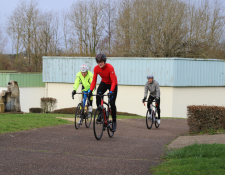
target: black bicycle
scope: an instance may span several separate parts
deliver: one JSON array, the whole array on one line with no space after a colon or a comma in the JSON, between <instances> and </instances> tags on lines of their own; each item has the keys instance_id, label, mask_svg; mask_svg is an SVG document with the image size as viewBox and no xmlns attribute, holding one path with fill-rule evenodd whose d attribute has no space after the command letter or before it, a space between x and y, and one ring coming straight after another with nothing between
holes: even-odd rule
<instances>
[{"instance_id":1,"label":"black bicycle","mask_svg":"<svg viewBox=\"0 0 225 175\"><path fill-rule=\"evenodd\" d=\"M82 97L86 99L87 103L87 105L83 104L83 100L81 98L81 102L78 105L76 109L75 116L75 128L78 129L79 129L80 125L82 125L82 124L85 119L85 121L86 128L89 128L91 124L92 120L92 115L93 113L88 112L88 107L90 103L89 99L84 97L84 94L88 94L83 92L81 93L75 93L78 94L82 94Z\"/></svg>"},{"instance_id":2,"label":"black bicycle","mask_svg":"<svg viewBox=\"0 0 225 175\"><path fill-rule=\"evenodd\" d=\"M107 127L108 135L111 139L112 138L114 134L114 132L112 132L113 123L112 118L112 113L110 105L109 107L110 101L110 99L109 94L105 95L101 95L97 94L92 96L100 96L101 98L101 105L99 105L95 112L94 117L93 127L95 138L98 140L100 140L103 134L103 130L104 132ZM104 96L108 96L108 102L107 104L104 100ZM107 106L107 110L106 108Z\"/></svg>"},{"instance_id":3,"label":"black bicycle","mask_svg":"<svg viewBox=\"0 0 225 175\"><path fill-rule=\"evenodd\" d=\"M157 123L158 118L158 114L156 106L152 104L150 104L150 108L147 110L146 117L146 125L149 130L150 128L151 130L153 123L155 123L155 127L158 128L159 126L158 121ZM151 101L155 103L155 100ZM147 101L146 101L144 102L149 102ZM145 103L144 104L145 106Z\"/></svg>"}]
</instances>

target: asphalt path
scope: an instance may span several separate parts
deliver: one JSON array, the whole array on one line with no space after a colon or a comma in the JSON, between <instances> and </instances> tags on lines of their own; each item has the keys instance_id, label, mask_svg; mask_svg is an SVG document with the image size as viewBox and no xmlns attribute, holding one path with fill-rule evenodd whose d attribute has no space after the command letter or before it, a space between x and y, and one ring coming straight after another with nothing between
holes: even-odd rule
<instances>
[{"instance_id":1,"label":"asphalt path","mask_svg":"<svg viewBox=\"0 0 225 175\"><path fill-rule=\"evenodd\" d=\"M159 165L162 161L161 157L165 151L166 147L164 145L175 139L177 136L182 135L188 132L187 120L183 119L162 119L160 127L157 130L154 126L151 130L147 129L144 118L142 119L135 119L117 120L117 130L115 133L113 139L108 137L107 131L105 131L101 140L97 141L94 136L93 127L87 128L83 125L77 130L74 127L74 125L65 125L50 127L36 129L12 133L0 134L0 174L3 175L7 174L36 175L48 175L91 174L151 174L150 169L153 166Z\"/></svg>"}]
</instances>

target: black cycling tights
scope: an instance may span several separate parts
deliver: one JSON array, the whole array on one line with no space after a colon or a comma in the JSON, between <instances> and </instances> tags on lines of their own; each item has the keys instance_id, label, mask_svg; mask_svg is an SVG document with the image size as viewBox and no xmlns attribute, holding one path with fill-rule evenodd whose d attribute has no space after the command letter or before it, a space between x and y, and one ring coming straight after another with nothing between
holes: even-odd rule
<instances>
[{"instance_id":1,"label":"black cycling tights","mask_svg":"<svg viewBox=\"0 0 225 175\"><path fill-rule=\"evenodd\" d=\"M116 122L116 106L115 104L117 96L117 86L116 84L113 96L113 98L110 102L112 113L113 122ZM110 84L107 84L103 82L101 82L97 90L97 94L104 94L108 89L110 92L111 86ZM96 103L98 107L101 103L101 97L97 96L96 99Z\"/></svg>"},{"instance_id":2,"label":"black cycling tights","mask_svg":"<svg viewBox=\"0 0 225 175\"><path fill-rule=\"evenodd\" d=\"M150 108L150 104L152 104L152 102L155 98L151 96L149 96L147 105L148 109ZM160 97L158 101L157 99L158 106L155 107L157 107L158 115L158 119L160 119Z\"/></svg>"}]
</instances>

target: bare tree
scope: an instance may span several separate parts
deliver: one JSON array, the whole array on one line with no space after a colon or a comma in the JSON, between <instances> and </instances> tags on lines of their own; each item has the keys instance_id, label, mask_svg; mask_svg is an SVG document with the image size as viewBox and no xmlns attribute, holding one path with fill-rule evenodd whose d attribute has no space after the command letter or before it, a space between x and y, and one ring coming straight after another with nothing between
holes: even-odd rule
<instances>
[{"instance_id":1,"label":"bare tree","mask_svg":"<svg viewBox=\"0 0 225 175\"><path fill-rule=\"evenodd\" d=\"M68 13L66 11L62 11L61 16L62 20L62 24L63 36L65 46L65 50L68 51L68 40L69 30L68 17Z\"/></svg>"},{"instance_id":2,"label":"bare tree","mask_svg":"<svg viewBox=\"0 0 225 175\"><path fill-rule=\"evenodd\" d=\"M187 38L189 38L188 43L188 50L187 56L190 57L194 57L211 58L216 56L218 51L215 50L220 47L220 43L224 36L223 33L225 19L224 16L224 12L222 2L217 0L210 1L206 0L203 0L199 3L198 7L194 7L197 5L192 3L192 1L189 1L188 18L188 27L190 32L188 34Z\"/></svg>"},{"instance_id":3,"label":"bare tree","mask_svg":"<svg viewBox=\"0 0 225 175\"><path fill-rule=\"evenodd\" d=\"M185 42L187 31L187 29L185 25L186 19L186 4L177 0L170 0L166 1L158 0L156 2L155 10L160 11L161 15L155 11L154 12L158 14L154 20L154 24L153 39L154 41L152 45L155 52L155 56L172 57L177 55L182 49Z\"/></svg>"},{"instance_id":4,"label":"bare tree","mask_svg":"<svg viewBox=\"0 0 225 175\"><path fill-rule=\"evenodd\" d=\"M42 14L42 18L41 23L39 34L39 42L43 44L41 45L40 46L40 50L44 55L48 55L48 52L50 52L50 44L52 36L53 35L52 32L53 15L52 12L46 12Z\"/></svg>"},{"instance_id":5,"label":"bare tree","mask_svg":"<svg viewBox=\"0 0 225 175\"><path fill-rule=\"evenodd\" d=\"M16 8L13 12L13 13L8 19L9 21L7 25L8 33L12 38L14 40L16 40L16 51L18 56L19 49L23 50L23 48L26 52L27 62L28 66L31 66L32 62L32 52L38 51L37 50L37 48L33 48L37 45L33 43L37 40L37 33L39 25L40 25L39 20L39 16L40 12L38 8L38 2L32 0L28 3L24 1L22 1ZM19 44L22 43L22 45Z\"/></svg>"},{"instance_id":6,"label":"bare tree","mask_svg":"<svg viewBox=\"0 0 225 175\"><path fill-rule=\"evenodd\" d=\"M115 21L117 13L117 5L116 7L117 1L115 0L108 0L104 2L104 13L106 14L104 19L106 24L106 31L105 29L106 35L104 39L103 37L102 43L102 47L107 41L108 45L107 47L108 49L108 54L111 54L111 42L115 28Z\"/></svg>"},{"instance_id":7,"label":"bare tree","mask_svg":"<svg viewBox=\"0 0 225 175\"><path fill-rule=\"evenodd\" d=\"M7 38L3 36L1 28L0 29L0 54L4 52L5 47L7 43Z\"/></svg>"},{"instance_id":8,"label":"bare tree","mask_svg":"<svg viewBox=\"0 0 225 175\"><path fill-rule=\"evenodd\" d=\"M21 21L22 25L22 30L21 34L23 41L24 49L25 47L26 51L28 63L29 67L32 63L32 41L33 41L36 34L35 32L38 31L38 26L40 25L38 20L41 19L37 16L39 16L40 12L37 6L38 5L37 2L33 1L29 1L31 2L28 4L24 2L23 1L20 7L22 7L19 9L22 15Z\"/></svg>"},{"instance_id":9,"label":"bare tree","mask_svg":"<svg viewBox=\"0 0 225 175\"><path fill-rule=\"evenodd\" d=\"M96 53L96 48L99 42L102 35L103 30L105 29L103 16L104 16L103 10L103 6L101 0L95 1L97 0L92 0L88 2L79 0L71 6L71 12L69 15L69 19L72 25L71 26L71 30L73 30L73 33L77 40L79 44L79 51L82 56L83 53L87 55L88 54L92 55Z\"/></svg>"},{"instance_id":10,"label":"bare tree","mask_svg":"<svg viewBox=\"0 0 225 175\"><path fill-rule=\"evenodd\" d=\"M12 49L12 53L16 52L16 60L13 56L10 61L13 63L4 67L14 68L23 71L42 71L42 55L61 55L61 47L64 42L65 54L72 56L92 56L99 52L104 52L114 56L156 57L190 57L213 58L223 58L225 53L224 30L225 20L222 0L200 0L202 1L191 0L187 1L183 0L91 0L79 0L75 1L68 12L62 12L61 15L57 12L50 11L44 12L39 9L37 0L29 0L29 2L22 0L17 6L8 18L6 31L12 40L13 45ZM0 52L3 52L6 41L0 30ZM14 61L16 66L13 67Z\"/></svg>"},{"instance_id":11,"label":"bare tree","mask_svg":"<svg viewBox=\"0 0 225 175\"><path fill-rule=\"evenodd\" d=\"M6 30L9 36L11 37L12 41L12 55L14 52L14 48L16 51L16 59L18 59L19 52L21 52L22 48L22 38L21 34L22 30L22 23L20 21L21 16L19 12L19 10L14 10L11 16L8 17L7 25Z\"/></svg>"},{"instance_id":12,"label":"bare tree","mask_svg":"<svg viewBox=\"0 0 225 175\"><path fill-rule=\"evenodd\" d=\"M116 52L124 56L128 56L132 54L131 47L131 36L132 34L130 33L132 25L132 12L133 0L122 0L119 5L118 14L118 16L116 22L116 34L115 38L116 42L114 47Z\"/></svg>"},{"instance_id":13,"label":"bare tree","mask_svg":"<svg viewBox=\"0 0 225 175\"><path fill-rule=\"evenodd\" d=\"M53 22L53 29L52 27L53 31L52 29L53 34L52 41L52 48L54 55L59 55L59 50L60 50L59 46L60 42L60 34L59 32L60 22L58 14L55 13L54 15Z\"/></svg>"}]
</instances>

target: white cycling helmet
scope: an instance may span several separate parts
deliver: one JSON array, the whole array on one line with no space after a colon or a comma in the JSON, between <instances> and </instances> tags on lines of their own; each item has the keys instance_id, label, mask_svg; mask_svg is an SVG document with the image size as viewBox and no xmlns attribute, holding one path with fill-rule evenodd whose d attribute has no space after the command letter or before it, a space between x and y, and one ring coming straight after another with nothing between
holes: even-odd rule
<instances>
[{"instance_id":1,"label":"white cycling helmet","mask_svg":"<svg viewBox=\"0 0 225 175\"><path fill-rule=\"evenodd\" d=\"M80 71L83 73L88 71L88 66L84 64L85 65L81 65L80 67Z\"/></svg>"},{"instance_id":2,"label":"white cycling helmet","mask_svg":"<svg viewBox=\"0 0 225 175\"><path fill-rule=\"evenodd\" d=\"M147 79L154 78L153 74L149 74L148 76L147 74Z\"/></svg>"}]
</instances>

